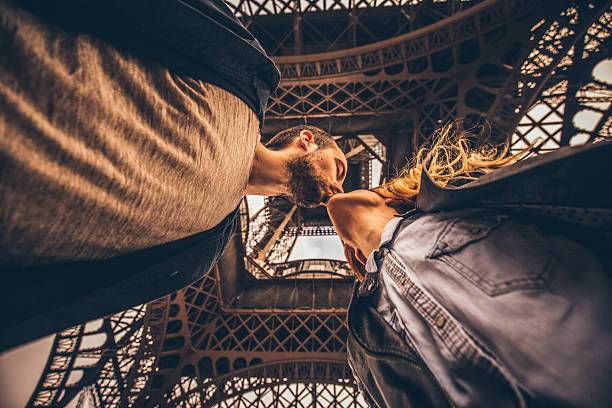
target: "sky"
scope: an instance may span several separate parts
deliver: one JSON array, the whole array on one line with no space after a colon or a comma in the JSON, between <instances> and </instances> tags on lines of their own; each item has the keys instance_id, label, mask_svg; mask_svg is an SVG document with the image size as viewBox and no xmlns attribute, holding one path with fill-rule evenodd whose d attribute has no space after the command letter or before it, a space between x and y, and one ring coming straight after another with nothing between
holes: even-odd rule
<instances>
[{"instance_id":1,"label":"sky","mask_svg":"<svg viewBox=\"0 0 612 408\"><path fill-rule=\"evenodd\" d=\"M44 368L53 343L54 335L52 335L0 354L0 407L5 408L20 408L24 407L29 399L31 393L37 384L40 376Z\"/></svg>"}]
</instances>

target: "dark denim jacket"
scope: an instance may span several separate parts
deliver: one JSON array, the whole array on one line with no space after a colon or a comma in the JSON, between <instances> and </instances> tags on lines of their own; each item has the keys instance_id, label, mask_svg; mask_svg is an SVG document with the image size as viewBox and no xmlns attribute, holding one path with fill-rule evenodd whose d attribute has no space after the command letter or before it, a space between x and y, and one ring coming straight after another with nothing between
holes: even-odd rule
<instances>
[{"instance_id":1,"label":"dark denim jacket","mask_svg":"<svg viewBox=\"0 0 612 408\"><path fill-rule=\"evenodd\" d=\"M544 228L572 236L597 255L606 272L610 275L610 258L612 222L612 195L609 170L605 169L612 153L612 143L602 143L579 148L565 149L492 173L459 189L439 188L425 175L418 201L419 208L432 212L463 207L488 207L521 210L519 217L530 217ZM434 377L427 366L377 309L382 289L375 268L370 268L373 272L367 274L363 284L355 291L348 314L349 335L347 344L349 361L366 399L373 407L454 406L452 401ZM512 402L512 393L519 396L513 402L518 406L524 403L521 393L507 389L505 393ZM500 223L492 218L491 228L479 228L478 235L493 228ZM388 259L384 250L369 259ZM403 223L410 222L427 214L422 211ZM423 259L424 263L431 262L430 268L438 267L434 261ZM438 327L447 327L449 319L444 319ZM529 405L537 404L525 396ZM450 244L462 244L452 238ZM485 285L482 289L490 292L491 288ZM477 234L472 227L470 234ZM506 290L497 286L495 290ZM432 252L430 256L439 256Z\"/></svg>"}]
</instances>

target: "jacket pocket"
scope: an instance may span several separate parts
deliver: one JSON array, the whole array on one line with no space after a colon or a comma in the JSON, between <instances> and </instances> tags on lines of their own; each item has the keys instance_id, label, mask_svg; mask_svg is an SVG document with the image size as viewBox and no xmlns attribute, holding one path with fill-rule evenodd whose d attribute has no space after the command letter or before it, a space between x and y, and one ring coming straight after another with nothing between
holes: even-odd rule
<instances>
[{"instance_id":1,"label":"jacket pocket","mask_svg":"<svg viewBox=\"0 0 612 408\"><path fill-rule=\"evenodd\" d=\"M463 217L452 218L439 235L434 246L427 256L432 259L440 260L459 273L482 291L491 296L495 296L514 291L530 289L540 289L549 286L550 277L557 258L550 249L538 228L533 225L518 224L503 214L485 212Z\"/></svg>"}]
</instances>

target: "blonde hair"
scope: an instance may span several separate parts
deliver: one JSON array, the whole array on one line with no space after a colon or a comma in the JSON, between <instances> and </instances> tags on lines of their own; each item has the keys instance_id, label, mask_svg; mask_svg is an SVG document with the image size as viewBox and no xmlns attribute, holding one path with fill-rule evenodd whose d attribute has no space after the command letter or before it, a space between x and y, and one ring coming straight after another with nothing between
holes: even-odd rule
<instances>
[{"instance_id":1,"label":"blonde hair","mask_svg":"<svg viewBox=\"0 0 612 408\"><path fill-rule=\"evenodd\" d=\"M453 121L440 128L433 134L431 147L425 145L420 147L411 164L400 171L396 178L371 190L386 198L392 198L398 200L404 205L414 208L416 197L420 189L423 164L427 158L432 157L427 164L427 172L435 183L444 187L455 177L474 178L472 174L476 172L482 173L511 164L517 161L525 152L523 151L510 156L508 143L499 146L485 145L475 149L470 147L475 135L469 130L459 130L460 121Z\"/></svg>"}]
</instances>

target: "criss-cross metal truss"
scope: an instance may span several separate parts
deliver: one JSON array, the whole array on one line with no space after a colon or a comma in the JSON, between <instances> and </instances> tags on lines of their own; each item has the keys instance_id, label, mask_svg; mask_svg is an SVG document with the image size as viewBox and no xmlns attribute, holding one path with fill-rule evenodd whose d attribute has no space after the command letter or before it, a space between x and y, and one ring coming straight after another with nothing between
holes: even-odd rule
<instances>
[{"instance_id":1,"label":"criss-cross metal truss","mask_svg":"<svg viewBox=\"0 0 612 408\"><path fill-rule=\"evenodd\" d=\"M450 0L442 1L420 0L229 0L228 5L262 44L269 54L275 56L282 55L311 54L349 48L380 41L401 35L438 22L478 3L483 0Z\"/></svg>"},{"instance_id":2,"label":"criss-cross metal truss","mask_svg":"<svg viewBox=\"0 0 612 408\"><path fill-rule=\"evenodd\" d=\"M268 111L268 126L276 130L275 122L283 123L304 121L329 123L333 120L336 128L364 127L378 136L396 126L410 141L413 149L428 140L439 124L461 117L487 118L493 126L493 132L497 140L506 140L541 94L559 81L559 89L547 91L557 96L568 79L566 98L576 99L573 110L580 105L580 100L607 99L610 86L596 81L576 94L579 85L575 82L589 75L595 63L601 59L600 51L610 49L605 44L609 34L609 14L600 12L602 5L563 8L559 3L519 0L515 1L486 1L452 16L443 27L433 26L374 44L316 56L292 56L276 58L283 77L280 88L274 95ZM572 123L569 116L564 125L569 136ZM604 123L596 128L599 133L608 131ZM549 9L557 11L543 15Z\"/></svg>"},{"instance_id":3,"label":"criss-cross metal truss","mask_svg":"<svg viewBox=\"0 0 612 408\"><path fill-rule=\"evenodd\" d=\"M588 143L612 137L612 80L597 71L611 61L612 5L609 1L560 2L487 0L479 2L447 2L415 1L381 6L435 13L446 6L448 11L431 24L422 24L378 42L328 52L329 40L324 41L324 54L280 56L275 59L285 76L269 107L264 133L270 134L285 126L306 122L325 127L335 135L351 166L352 185L370 186L373 181L372 161L383 163L382 178L391 175L417 146L429 139L433 130L452 118L463 117L475 122L485 117L491 125L493 141L509 141L515 151L530 146L535 154L567 145ZM298 236L334 234L329 224L316 209L312 213L295 207L282 198L271 198L258 213L250 214L245 202L240 209L240 230L230 243L222 261L208 276L175 294L105 319L91 322L58 333L46 367L28 405L34 407L75 406L132 407L365 407L346 364L346 308L351 282L344 262L327 260L289 260L288 256ZM299 10L305 22L310 13L327 14L332 22L337 11L351 11L346 2L245 2L233 3L250 26L273 27L274 18L287 18ZM347 3L365 13L377 3Z\"/></svg>"},{"instance_id":4,"label":"criss-cross metal truss","mask_svg":"<svg viewBox=\"0 0 612 408\"><path fill-rule=\"evenodd\" d=\"M345 310L318 313L311 311L254 311L224 310L217 289L219 273L218 269L197 283L168 297L106 319L88 323L56 334L53 353L28 406L63 406L73 399L93 402L95 406L111 407L132 406L169 406L212 407L247 406L276 407L299 398L302 406L365 407L363 399L358 395L345 359L345 341L346 335Z\"/></svg>"}]
</instances>

